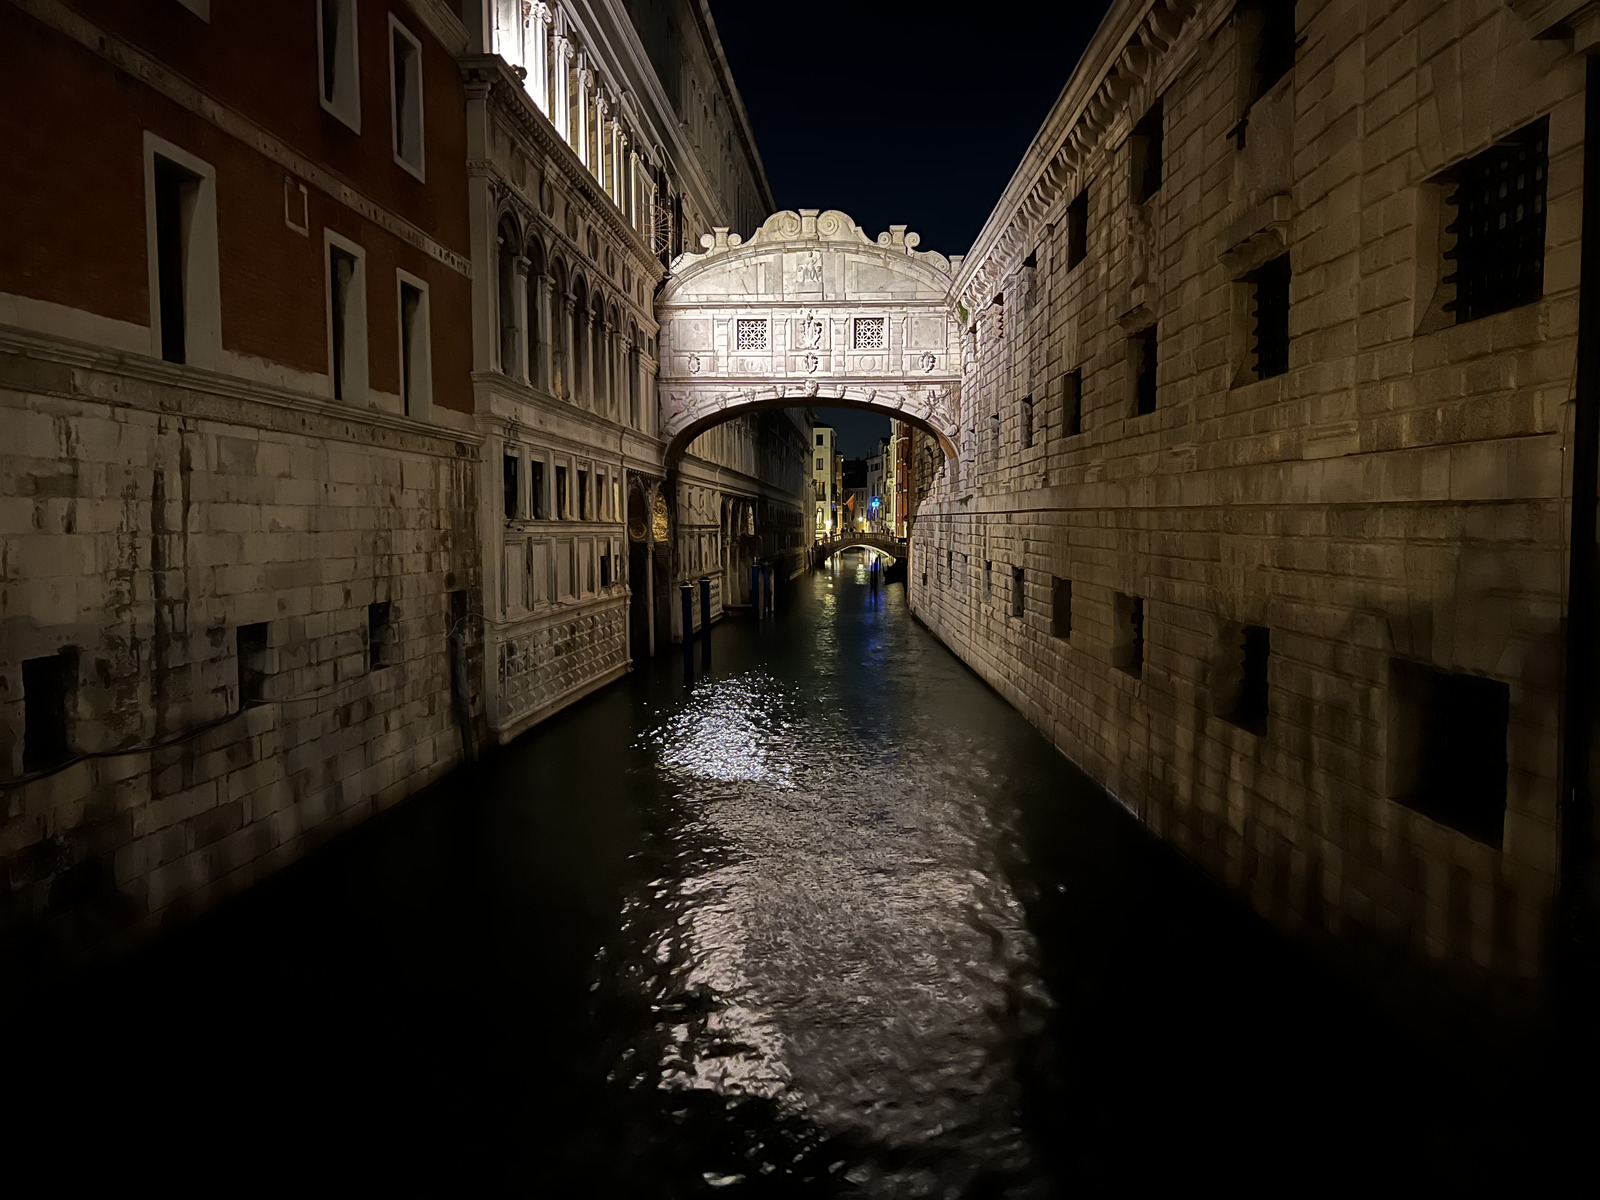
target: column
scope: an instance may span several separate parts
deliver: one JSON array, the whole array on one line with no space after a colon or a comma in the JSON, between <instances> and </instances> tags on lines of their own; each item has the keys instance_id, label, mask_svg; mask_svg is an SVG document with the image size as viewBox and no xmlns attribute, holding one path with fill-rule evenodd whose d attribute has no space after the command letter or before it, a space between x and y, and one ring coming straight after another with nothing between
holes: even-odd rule
<instances>
[{"instance_id":1,"label":"column","mask_svg":"<svg viewBox=\"0 0 1600 1200\"><path fill-rule=\"evenodd\" d=\"M553 392L551 359L554 340L551 335L551 278L547 275L540 275L534 279L535 311L532 317L534 333L542 349L537 358L535 377L531 380L533 386L547 392Z\"/></svg>"},{"instance_id":2,"label":"column","mask_svg":"<svg viewBox=\"0 0 1600 1200\"><path fill-rule=\"evenodd\" d=\"M589 115L590 93L593 76L587 65L585 56L580 53L577 57L578 66L577 75L579 88L577 100L577 147L580 159L586 166L590 166L590 142Z\"/></svg>"},{"instance_id":3,"label":"column","mask_svg":"<svg viewBox=\"0 0 1600 1200\"><path fill-rule=\"evenodd\" d=\"M527 307L527 289L530 260L519 253L513 260L514 274L513 297L513 316L516 332L513 341L517 351L515 365L509 364L507 374L525 384L529 382L528 357L526 341L530 328Z\"/></svg>"},{"instance_id":4,"label":"column","mask_svg":"<svg viewBox=\"0 0 1600 1200\"><path fill-rule=\"evenodd\" d=\"M626 209L624 185L625 172L623 168L626 141L620 122L614 122L612 126L612 168L611 191L614 201L620 209Z\"/></svg>"},{"instance_id":5,"label":"column","mask_svg":"<svg viewBox=\"0 0 1600 1200\"><path fill-rule=\"evenodd\" d=\"M610 122L609 115L611 107L609 99L603 88L597 88L595 98L596 114L595 119L593 156L590 165L591 171L605 192L609 195L608 169L606 161Z\"/></svg>"},{"instance_id":6,"label":"column","mask_svg":"<svg viewBox=\"0 0 1600 1200\"><path fill-rule=\"evenodd\" d=\"M538 108L548 117L550 113L549 76L549 64L548 60L551 14L549 6L541 0L532 5L528 20L527 39L528 74L526 84Z\"/></svg>"},{"instance_id":7,"label":"column","mask_svg":"<svg viewBox=\"0 0 1600 1200\"><path fill-rule=\"evenodd\" d=\"M554 47L553 64L554 73L553 102L555 112L551 113L557 133L570 144L571 140L570 122L569 65L574 56L574 50L570 41L563 34L556 34L553 40Z\"/></svg>"},{"instance_id":8,"label":"column","mask_svg":"<svg viewBox=\"0 0 1600 1200\"><path fill-rule=\"evenodd\" d=\"M561 297L563 311L558 340L563 349L559 394L568 401L574 401L576 370L575 354L576 298L569 293Z\"/></svg>"},{"instance_id":9,"label":"column","mask_svg":"<svg viewBox=\"0 0 1600 1200\"><path fill-rule=\"evenodd\" d=\"M587 309L578 309L574 305L573 341L575 345L573 402L591 408L594 386L594 378L591 349L591 316Z\"/></svg>"}]
</instances>

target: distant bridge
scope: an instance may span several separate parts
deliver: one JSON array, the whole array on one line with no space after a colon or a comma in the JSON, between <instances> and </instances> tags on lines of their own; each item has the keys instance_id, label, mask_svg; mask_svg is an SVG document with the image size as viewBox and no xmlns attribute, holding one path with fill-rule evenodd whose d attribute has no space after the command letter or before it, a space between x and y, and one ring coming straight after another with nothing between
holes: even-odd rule
<instances>
[{"instance_id":1,"label":"distant bridge","mask_svg":"<svg viewBox=\"0 0 1600 1200\"><path fill-rule=\"evenodd\" d=\"M904 561L908 554L907 541L884 534L866 533L851 533L829 540L816 543L813 548L813 564L820 564L840 551L858 547L876 550L895 561Z\"/></svg>"}]
</instances>

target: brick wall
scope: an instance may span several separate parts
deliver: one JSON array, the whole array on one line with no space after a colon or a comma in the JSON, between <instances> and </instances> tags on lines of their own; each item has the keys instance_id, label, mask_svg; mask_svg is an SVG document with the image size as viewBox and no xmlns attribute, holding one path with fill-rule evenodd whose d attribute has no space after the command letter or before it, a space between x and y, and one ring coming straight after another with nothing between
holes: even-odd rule
<instances>
[{"instance_id":1,"label":"brick wall","mask_svg":"<svg viewBox=\"0 0 1600 1200\"><path fill-rule=\"evenodd\" d=\"M1164 5L1189 10L1186 28L1140 77L1124 80L1106 132L1065 183L1054 216L1013 241L994 294L973 295L959 464L931 461L921 434L910 597L919 617L1122 802L1285 929L1340 936L1418 964L1458 963L1515 990L1537 978L1556 865L1556 751L1565 518L1562 450L1575 348L1583 64L1560 42L1537 41L1503 4L1420 0L1377 6L1301 0L1296 67L1254 110L1244 147L1234 138L1245 58L1224 6ZM1549 117L1548 224L1543 299L1459 326L1439 319L1441 171L1544 115ZM1392 800L1396 659L1509 685L1507 807L1501 844L1487 844ZM1254 248L1276 236L1292 258L1289 372L1252 382L1243 271ZM1270 627L1269 720L1262 735L1227 720L1224 643L1243 625ZM1148 207L1133 203L1131 128L1160 91L1165 109L1164 181ZM1137 416L1133 332L1154 321L1160 351L1156 411ZM1120 668L1118 595L1143 599L1144 666L1138 677ZM1069 267L1064 204L1089 188L1088 257ZM1071 636L1051 631L1055 578L1072 581ZM1067 434L1065 375L1082 369L1082 433ZM1022 616L1012 616L1012 568L1022 568ZM1032 396L1033 446L1022 438L1022 397Z\"/></svg>"}]
</instances>

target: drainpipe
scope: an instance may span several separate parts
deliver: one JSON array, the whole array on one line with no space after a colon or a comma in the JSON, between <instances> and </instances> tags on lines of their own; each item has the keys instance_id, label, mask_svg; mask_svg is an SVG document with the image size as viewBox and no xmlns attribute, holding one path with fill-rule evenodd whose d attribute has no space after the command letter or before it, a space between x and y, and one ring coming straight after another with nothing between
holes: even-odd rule
<instances>
[{"instance_id":1,"label":"drainpipe","mask_svg":"<svg viewBox=\"0 0 1600 1200\"><path fill-rule=\"evenodd\" d=\"M1556 941L1553 951L1557 1006L1563 1037L1586 1032L1581 1025L1593 1018L1587 1000L1593 994L1596 939L1593 882L1595 837L1591 746L1594 732L1595 642L1592 615L1595 603L1597 469L1600 465L1600 52L1600 38L1579 39L1577 49L1586 53L1583 207L1572 473L1571 528L1561 735L1560 854L1556 904ZM1600 30L1590 25L1590 35L1600 35Z\"/></svg>"}]
</instances>

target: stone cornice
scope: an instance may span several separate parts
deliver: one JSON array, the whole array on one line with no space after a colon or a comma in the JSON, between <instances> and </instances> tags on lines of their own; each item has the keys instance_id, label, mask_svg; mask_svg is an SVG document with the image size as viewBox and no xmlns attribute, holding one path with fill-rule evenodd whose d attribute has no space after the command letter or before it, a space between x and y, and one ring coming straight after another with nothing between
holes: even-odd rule
<instances>
[{"instance_id":1,"label":"stone cornice","mask_svg":"<svg viewBox=\"0 0 1600 1200\"><path fill-rule=\"evenodd\" d=\"M1218 6L1216 0L1116 0L1102 23L978 237L957 278L953 293L970 311L982 308L1025 254L1025 244L1066 195L1069 184L1076 190L1083 167L1100 151L1118 125L1125 103L1159 77L1162 57L1170 53L1204 7Z\"/></svg>"}]
</instances>

